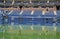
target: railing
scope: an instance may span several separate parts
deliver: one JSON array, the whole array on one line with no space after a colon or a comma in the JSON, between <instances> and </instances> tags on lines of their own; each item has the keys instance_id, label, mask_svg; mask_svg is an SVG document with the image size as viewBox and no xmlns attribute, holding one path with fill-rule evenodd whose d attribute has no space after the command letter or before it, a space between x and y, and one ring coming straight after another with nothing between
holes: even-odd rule
<instances>
[{"instance_id":1,"label":"railing","mask_svg":"<svg viewBox=\"0 0 60 39\"><path fill-rule=\"evenodd\" d=\"M60 30L59 27L60 26L47 26L35 25L0 25L0 30L3 29L3 30L7 30L11 28L11 29L15 29L16 31L16 29L27 30L36 30L40 31L41 29L41 31L46 30L53 31Z\"/></svg>"}]
</instances>

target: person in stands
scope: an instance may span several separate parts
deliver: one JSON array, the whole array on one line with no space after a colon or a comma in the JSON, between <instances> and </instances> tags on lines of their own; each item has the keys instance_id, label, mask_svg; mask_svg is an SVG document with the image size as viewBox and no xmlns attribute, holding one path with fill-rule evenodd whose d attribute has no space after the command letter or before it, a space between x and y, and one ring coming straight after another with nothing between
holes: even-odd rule
<instances>
[{"instance_id":1,"label":"person in stands","mask_svg":"<svg viewBox=\"0 0 60 39\"><path fill-rule=\"evenodd\" d=\"M19 7L21 11L23 6L21 5L19 5L19 6Z\"/></svg>"}]
</instances>

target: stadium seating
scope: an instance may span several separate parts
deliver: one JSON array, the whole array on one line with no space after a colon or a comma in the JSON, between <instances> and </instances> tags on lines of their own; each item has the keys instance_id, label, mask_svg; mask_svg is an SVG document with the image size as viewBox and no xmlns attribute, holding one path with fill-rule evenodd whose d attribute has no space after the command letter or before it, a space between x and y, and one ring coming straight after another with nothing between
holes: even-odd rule
<instances>
[{"instance_id":1,"label":"stadium seating","mask_svg":"<svg viewBox=\"0 0 60 39\"><path fill-rule=\"evenodd\" d=\"M28 16L32 14L30 13L33 11L29 10L23 10L23 13L20 15L24 16ZM26 15L26 13L27 13L27 14Z\"/></svg>"},{"instance_id":2,"label":"stadium seating","mask_svg":"<svg viewBox=\"0 0 60 39\"><path fill-rule=\"evenodd\" d=\"M20 24L20 22L19 18L14 18L14 25L16 25Z\"/></svg>"},{"instance_id":3,"label":"stadium seating","mask_svg":"<svg viewBox=\"0 0 60 39\"><path fill-rule=\"evenodd\" d=\"M9 16L5 18L4 16L4 25L11 25L12 19L11 21L11 17L10 18Z\"/></svg>"},{"instance_id":4,"label":"stadium seating","mask_svg":"<svg viewBox=\"0 0 60 39\"><path fill-rule=\"evenodd\" d=\"M7 2L4 4L9 5L13 4L11 3L13 2Z\"/></svg>"},{"instance_id":5,"label":"stadium seating","mask_svg":"<svg viewBox=\"0 0 60 39\"><path fill-rule=\"evenodd\" d=\"M52 26L53 24L53 18L46 18L45 21L45 26Z\"/></svg>"},{"instance_id":6,"label":"stadium seating","mask_svg":"<svg viewBox=\"0 0 60 39\"><path fill-rule=\"evenodd\" d=\"M56 20L55 22L54 19L52 18L60 19L60 10L57 11L57 16L56 14L55 16L53 11L49 11L44 14L43 16L42 11L43 10L20 10L22 11L18 10L11 10L13 11L5 10L0 10L0 18L1 16L0 20L0 24L6 24L13 25L11 24L16 25L33 25L31 24L36 25L42 25L43 27L43 25L47 26L51 26L55 23L57 23L55 24L59 26L60 24L60 22Z\"/></svg>"},{"instance_id":7,"label":"stadium seating","mask_svg":"<svg viewBox=\"0 0 60 39\"><path fill-rule=\"evenodd\" d=\"M18 16L20 12L20 10L14 10L11 12L12 13L8 15L10 16Z\"/></svg>"},{"instance_id":8,"label":"stadium seating","mask_svg":"<svg viewBox=\"0 0 60 39\"><path fill-rule=\"evenodd\" d=\"M53 11L49 11L45 13L46 14L41 17L52 17L52 18L56 16L56 14L55 16Z\"/></svg>"},{"instance_id":9,"label":"stadium seating","mask_svg":"<svg viewBox=\"0 0 60 39\"><path fill-rule=\"evenodd\" d=\"M3 1L4 0L0 0L0 4L4 4Z\"/></svg>"},{"instance_id":10,"label":"stadium seating","mask_svg":"<svg viewBox=\"0 0 60 39\"><path fill-rule=\"evenodd\" d=\"M42 15L42 11L40 10L35 10L34 14L33 15L37 16L41 16Z\"/></svg>"},{"instance_id":11,"label":"stadium seating","mask_svg":"<svg viewBox=\"0 0 60 39\"><path fill-rule=\"evenodd\" d=\"M57 16L59 16L60 14L60 10L57 10Z\"/></svg>"},{"instance_id":12,"label":"stadium seating","mask_svg":"<svg viewBox=\"0 0 60 39\"><path fill-rule=\"evenodd\" d=\"M3 23L3 16L4 15L0 14L0 25L4 24Z\"/></svg>"},{"instance_id":13,"label":"stadium seating","mask_svg":"<svg viewBox=\"0 0 60 39\"><path fill-rule=\"evenodd\" d=\"M56 19L57 19L56 24L58 26L60 26L60 10L57 10L57 14Z\"/></svg>"},{"instance_id":14,"label":"stadium seating","mask_svg":"<svg viewBox=\"0 0 60 39\"><path fill-rule=\"evenodd\" d=\"M60 26L60 23L56 23L56 26Z\"/></svg>"},{"instance_id":15,"label":"stadium seating","mask_svg":"<svg viewBox=\"0 0 60 39\"><path fill-rule=\"evenodd\" d=\"M56 25L59 26L60 26L60 18L57 18Z\"/></svg>"}]
</instances>

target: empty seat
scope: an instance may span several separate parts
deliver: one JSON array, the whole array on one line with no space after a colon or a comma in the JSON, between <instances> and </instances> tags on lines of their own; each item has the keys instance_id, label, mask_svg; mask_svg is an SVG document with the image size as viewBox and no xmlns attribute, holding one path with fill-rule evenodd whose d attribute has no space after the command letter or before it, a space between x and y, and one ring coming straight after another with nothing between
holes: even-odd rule
<instances>
[{"instance_id":1,"label":"empty seat","mask_svg":"<svg viewBox=\"0 0 60 39\"><path fill-rule=\"evenodd\" d=\"M4 4L4 0L0 0L0 4Z\"/></svg>"},{"instance_id":2,"label":"empty seat","mask_svg":"<svg viewBox=\"0 0 60 39\"><path fill-rule=\"evenodd\" d=\"M60 10L57 10L57 16L59 16L60 14Z\"/></svg>"},{"instance_id":3,"label":"empty seat","mask_svg":"<svg viewBox=\"0 0 60 39\"><path fill-rule=\"evenodd\" d=\"M50 11L46 12L46 15L54 15L54 12L53 11Z\"/></svg>"},{"instance_id":4,"label":"empty seat","mask_svg":"<svg viewBox=\"0 0 60 39\"><path fill-rule=\"evenodd\" d=\"M22 23L23 24L29 24L27 25L32 24L32 18L23 18Z\"/></svg>"},{"instance_id":5,"label":"empty seat","mask_svg":"<svg viewBox=\"0 0 60 39\"><path fill-rule=\"evenodd\" d=\"M54 20L53 22L53 18L46 18L45 21L45 26L53 26Z\"/></svg>"},{"instance_id":6,"label":"empty seat","mask_svg":"<svg viewBox=\"0 0 60 39\"><path fill-rule=\"evenodd\" d=\"M13 16L19 16L20 11L18 10L12 10L14 11L10 14L8 15Z\"/></svg>"},{"instance_id":7,"label":"empty seat","mask_svg":"<svg viewBox=\"0 0 60 39\"><path fill-rule=\"evenodd\" d=\"M9 0L5 0L5 4L7 5L11 5L12 4L12 0L7 1Z\"/></svg>"},{"instance_id":8,"label":"empty seat","mask_svg":"<svg viewBox=\"0 0 60 39\"><path fill-rule=\"evenodd\" d=\"M56 23L56 26L60 26L60 23Z\"/></svg>"},{"instance_id":9,"label":"empty seat","mask_svg":"<svg viewBox=\"0 0 60 39\"><path fill-rule=\"evenodd\" d=\"M37 16L41 16L42 15L42 11L40 10L35 10L34 14L33 15Z\"/></svg>"},{"instance_id":10,"label":"empty seat","mask_svg":"<svg viewBox=\"0 0 60 39\"><path fill-rule=\"evenodd\" d=\"M57 2L57 0L49 0L49 3L52 4L56 4Z\"/></svg>"},{"instance_id":11,"label":"empty seat","mask_svg":"<svg viewBox=\"0 0 60 39\"><path fill-rule=\"evenodd\" d=\"M14 18L14 25L18 25L20 22L19 18Z\"/></svg>"},{"instance_id":12,"label":"empty seat","mask_svg":"<svg viewBox=\"0 0 60 39\"><path fill-rule=\"evenodd\" d=\"M56 25L59 26L60 26L60 18L57 18Z\"/></svg>"},{"instance_id":13,"label":"empty seat","mask_svg":"<svg viewBox=\"0 0 60 39\"><path fill-rule=\"evenodd\" d=\"M33 11L29 10L24 10L22 14L20 15L24 16L28 16L32 14L30 13Z\"/></svg>"},{"instance_id":14,"label":"empty seat","mask_svg":"<svg viewBox=\"0 0 60 39\"><path fill-rule=\"evenodd\" d=\"M13 2L7 2L4 4L9 5L13 4L11 3ZM6 7L7 7L7 6L6 5Z\"/></svg>"},{"instance_id":15,"label":"empty seat","mask_svg":"<svg viewBox=\"0 0 60 39\"><path fill-rule=\"evenodd\" d=\"M0 25L2 25L4 20L3 21L3 16L4 15L0 14Z\"/></svg>"},{"instance_id":16,"label":"empty seat","mask_svg":"<svg viewBox=\"0 0 60 39\"><path fill-rule=\"evenodd\" d=\"M41 18L32 18L32 24L35 25L41 25L41 21L42 23Z\"/></svg>"},{"instance_id":17,"label":"empty seat","mask_svg":"<svg viewBox=\"0 0 60 39\"><path fill-rule=\"evenodd\" d=\"M37 5L41 3L38 1L32 1L32 4Z\"/></svg>"},{"instance_id":18,"label":"empty seat","mask_svg":"<svg viewBox=\"0 0 60 39\"><path fill-rule=\"evenodd\" d=\"M18 5L23 3L20 1L15 1L14 5L15 4L19 4Z\"/></svg>"},{"instance_id":19,"label":"empty seat","mask_svg":"<svg viewBox=\"0 0 60 39\"><path fill-rule=\"evenodd\" d=\"M45 13L46 14L42 16L44 17L55 17L56 15L55 16L53 11L49 11Z\"/></svg>"},{"instance_id":20,"label":"empty seat","mask_svg":"<svg viewBox=\"0 0 60 39\"><path fill-rule=\"evenodd\" d=\"M40 18L40 22L39 20L40 24L40 25L45 26L52 26L53 24L53 18Z\"/></svg>"},{"instance_id":21,"label":"empty seat","mask_svg":"<svg viewBox=\"0 0 60 39\"><path fill-rule=\"evenodd\" d=\"M0 10L0 14L3 14L3 10Z\"/></svg>"},{"instance_id":22,"label":"empty seat","mask_svg":"<svg viewBox=\"0 0 60 39\"><path fill-rule=\"evenodd\" d=\"M11 21L12 23L11 18L12 17L6 16L4 16L4 24L11 25Z\"/></svg>"}]
</instances>

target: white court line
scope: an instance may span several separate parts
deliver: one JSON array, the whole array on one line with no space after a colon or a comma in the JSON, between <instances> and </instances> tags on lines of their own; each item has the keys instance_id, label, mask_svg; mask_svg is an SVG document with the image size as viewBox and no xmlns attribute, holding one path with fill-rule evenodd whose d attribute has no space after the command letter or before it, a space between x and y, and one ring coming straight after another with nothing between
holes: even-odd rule
<instances>
[{"instance_id":1,"label":"white court line","mask_svg":"<svg viewBox=\"0 0 60 39\"><path fill-rule=\"evenodd\" d=\"M54 11L54 15L57 15L57 13L58 12Z\"/></svg>"},{"instance_id":2,"label":"white court line","mask_svg":"<svg viewBox=\"0 0 60 39\"><path fill-rule=\"evenodd\" d=\"M20 13L20 16L23 12L23 9Z\"/></svg>"},{"instance_id":3,"label":"white court line","mask_svg":"<svg viewBox=\"0 0 60 39\"><path fill-rule=\"evenodd\" d=\"M14 11L13 10L8 13L10 14Z\"/></svg>"},{"instance_id":4,"label":"white court line","mask_svg":"<svg viewBox=\"0 0 60 39\"><path fill-rule=\"evenodd\" d=\"M32 16L34 13L34 9L31 13Z\"/></svg>"}]
</instances>

